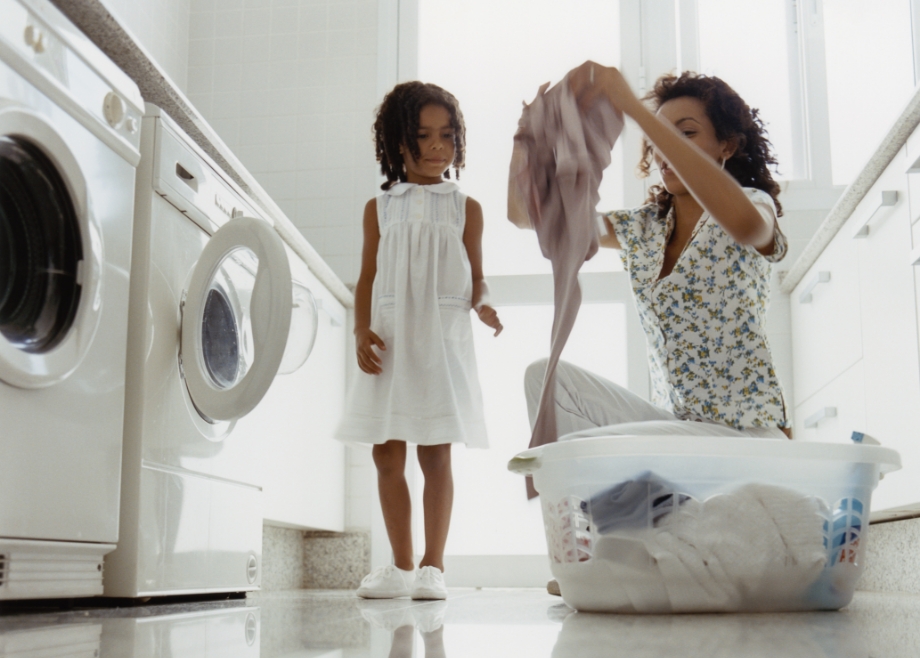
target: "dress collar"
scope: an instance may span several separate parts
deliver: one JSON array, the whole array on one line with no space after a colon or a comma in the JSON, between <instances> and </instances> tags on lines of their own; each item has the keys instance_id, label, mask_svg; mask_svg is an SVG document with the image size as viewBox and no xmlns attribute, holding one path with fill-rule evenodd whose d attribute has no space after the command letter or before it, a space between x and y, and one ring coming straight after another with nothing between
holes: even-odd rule
<instances>
[{"instance_id":1,"label":"dress collar","mask_svg":"<svg viewBox=\"0 0 920 658\"><path fill-rule=\"evenodd\" d=\"M398 196L413 188L418 187L428 191L440 194L447 194L459 189L458 185L452 181L444 181L440 183L427 185L419 185L414 183L402 182L396 184L389 188L385 193L391 195Z\"/></svg>"}]
</instances>

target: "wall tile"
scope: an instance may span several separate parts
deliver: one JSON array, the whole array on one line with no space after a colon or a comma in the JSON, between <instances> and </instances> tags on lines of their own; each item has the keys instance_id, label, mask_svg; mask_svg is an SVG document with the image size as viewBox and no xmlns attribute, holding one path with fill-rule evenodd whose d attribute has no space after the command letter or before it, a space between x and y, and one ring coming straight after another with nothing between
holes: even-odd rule
<instances>
[{"instance_id":1,"label":"wall tile","mask_svg":"<svg viewBox=\"0 0 920 658\"><path fill-rule=\"evenodd\" d=\"M304 196L303 186L299 185L301 195L297 202L296 211L296 224L298 227L321 228L325 226L325 219L323 213L325 201L319 196Z\"/></svg>"},{"instance_id":2,"label":"wall tile","mask_svg":"<svg viewBox=\"0 0 920 658\"><path fill-rule=\"evenodd\" d=\"M220 36L214 40L214 60L216 65L232 65L239 67L245 62L245 53L241 45L241 41L239 37L233 37L225 38Z\"/></svg>"},{"instance_id":3,"label":"wall tile","mask_svg":"<svg viewBox=\"0 0 920 658\"><path fill-rule=\"evenodd\" d=\"M272 34L271 39L270 61L274 63L281 62L290 62L292 67L296 70L296 65L292 64L297 60L298 56L297 37L293 34Z\"/></svg>"},{"instance_id":4,"label":"wall tile","mask_svg":"<svg viewBox=\"0 0 920 658\"><path fill-rule=\"evenodd\" d=\"M304 59L321 58L325 57L327 51L326 42L327 44L326 35L322 32L308 32L297 35L298 53L298 59Z\"/></svg>"},{"instance_id":5,"label":"wall tile","mask_svg":"<svg viewBox=\"0 0 920 658\"><path fill-rule=\"evenodd\" d=\"M189 42L188 49L188 68L194 67L211 66L214 64L214 39L196 39Z\"/></svg>"},{"instance_id":6,"label":"wall tile","mask_svg":"<svg viewBox=\"0 0 920 658\"><path fill-rule=\"evenodd\" d=\"M219 64L214 67L214 74L212 90L216 93L225 92L240 92L241 88L240 84L241 78L241 67L237 65L221 65Z\"/></svg>"},{"instance_id":7,"label":"wall tile","mask_svg":"<svg viewBox=\"0 0 920 658\"><path fill-rule=\"evenodd\" d=\"M354 179L352 167L335 168L324 168L324 181L327 198L338 203L341 198L350 198L354 191Z\"/></svg>"},{"instance_id":8,"label":"wall tile","mask_svg":"<svg viewBox=\"0 0 920 658\"><path fill-rule=\"evenodd\" d=\"M271 32L271 13L262 9L246 9L243 14L243 36L268 36Z\"/></svg>"},{"instance_id":9,"label":"wall tile","mask_svg":"<svg viewBox=\"0 0 920 658\"><path fill-rule=\"evenodd\" d=\"M297 143L316 142L322 141L326 133L326 129L325 116L320 113L305 113L297 115ZM304 103L303 99L304 95L300 93L299 98L299 108L303 109ZM298 168L303 168L299 164Z\"/></svg>"},{"instance_id":10,"label":"wall tile","mask_svg":"<svg viewBox=\"0 0 920 658\"><path fill-rule=\"evenodd\" d=\"M315 32L325 31L327 28L327 6L323 4L301 6L298 19L298 33Z\"/></svg>"},{"instance_id":11,"label":"wall tile","mask_svg":"<svg viewBox=\"0 0 920 658\"><path fill-rule=\"evenodd\" d=\"M241 41L244 54L244 59L246 63L268 63L271 59L271 39L263 35L258 36L244 36Z\"/></svg>"},{"instance_id":12,"label":"wall tile","mask_svg":"<svg viewBox=\"0 0 920 658\"><path fill-rule=\"evenodd\" d=\"M300 86L298 82L298 66L296 60L276 64L274 62L269 74L269 85L271 89L290 88L296 88Z\"/></svg>"},{"instance_id":13,"label":"wall tile","mask_svg":"<svg viewBox=\"0 0 920 658\"><path fill-rule=\"evenodd\" d=\"M359 5L355 3L338 1L329 5L327 16L327 26L329 30L353 30L357 27L367 27L367 25L359 25L360 17Z\"/></svg>"},{"instance_id":14,"label":"wall tile","mask_svg":"<svg viewBox=\"0 0 920 658\"><path fill-rule=\"evenodd\" d=\"M295 5L281 7L273 4L271 15L271 31L272 35L290 34L295 35L298 31L298 20L299 12L298 7Z\"/></svg>"},{"instance_id":15,"label":"wall tile","mask_svg":"<svg viewBox=\"0 0 920 658\"><path fill-rule=\"evenodd\" d=\"M309 200L312 204L317 199L323 199L326 195L326 184L324 172L320 170L315 171L297 171L297 193L300 199ZM316 209L315 205L310 208Z\"/></svg>"},{"instance_id":16,"label":"wall tile","mask_svg":"<svg viewBox=\"0 0 920 658\"><path fill-rule=\"evenodd\" d=\"M243 33L242 27L243 23L243 11L240 9L227 11L221 6L219 10L214 13L214 36L218 38L223 38L240 37Z\"/></svg>"},{"instance_id":17,"label":"wall tile","mask_svg":"<svg viewBox=\"0 0 920 658\"><path fill-rule=\"evenodd\" d=\"M210 112L210 116L216 119L240 118L240 92L232 91L230 92L225 92L212 95L212 107Z\"/></svg>"},{"instance_id":18,"label":"wall tile","mask_svg":"<svg viewBox=\"0 0 920 658\"><path fill-rule=\"evenodd\" d=\"M217 0L191 0L190 5L190 11L193 13L197 13L213 11L217 8Z\"/></svg>"},{"instance_id":19,"label":"wall tile","mask_svg":"<svg viewBox=\"0 0 920 658\"><path fill-rule=\"evenodd\" d=\"M315 178L323 191L322 196L326 195L323 172L325 168L324 154L325 146L323 142L306 142L297 144L297 168L300 175Z\"/></svg>"},{"instance_id":20,"label":"wall tile","mask_svg":"<svg viewBox=\"0 0 920 658\"><path fill-rule=\"evenodd\" d=\"M188 82L187 87L189 94L208 94L212 92L212 88L214 76L214 67L210 66L197 66L188 68L187 78Z\"/></svg>"},{"instance_id":21,"label":"wall tile","mask_svg":"<svg viewBox=\"0 0 920 658\"><path fill-rule=\"evenodd\" d=\"M331 255L349 255L354 254L356 238L354 230L354 226L340 225L334 227L326 228L325 243L325 252Z\"/></svg>"},{"instance_id":22,"label":"wall tile","mask_svg":"<svg viewBox=\"0 0 920 658\"><path fill-rule=\"evenodd\" d=\"M215 19L216 13L212 11L204 11L191 14L189 22L189 27L191 38L196 39L213 38L215 35Z\"/></svg>"},{"instance_id":23,"label":"wall tile","mask_svg":"<svg viewBox=\"0 0 920 658\"><path fill-rule=\"evenodd\" d=\"M325 95L322 87L305 87L297 90L297 106L298 114L303 115L321 115L325 113Z\"/></svg>"},{"instance_id":24,"label":"wall tile","mask_svg":"<svg viewBox=\"0 0 920 658\"><path fill-rule=\"evenodd\" d=\"M267 117L271 115L272 107L266 96L266 91L263 90L259 91L243 91L241 94L241 117L246 118ZM254 133L252 139L258 139L258 133Z\"/></svg>"}]
</instances>

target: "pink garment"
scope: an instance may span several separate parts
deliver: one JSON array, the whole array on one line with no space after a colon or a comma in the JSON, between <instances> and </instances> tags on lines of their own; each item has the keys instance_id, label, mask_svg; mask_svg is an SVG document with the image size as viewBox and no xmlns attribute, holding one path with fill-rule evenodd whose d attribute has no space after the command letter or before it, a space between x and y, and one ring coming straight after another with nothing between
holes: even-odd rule
<instances>
[{"instance_id":1,"label":"pink garment","mask_svg":"<svg viewBox=\"0 0 920 658\"><path fill-rule=\"evenodd\" d=\"M596 213L602 172L610 163L612 149L623 128L622 116L605 99L599 99L583 114L570 88L567 77L547 91L548 83L541 86L533 103L525 105L514 140L509 180L508 217L517 226L536 230L543 255L552 262L554 281L554 317L549 358L530 448L557 440L554 392L554 382L556 365L574 324L581 301L581 292L577 277L580 267L598 251ZM531 481L527 478L528 497L537 496Z\"/></svg>"}]
</instances>

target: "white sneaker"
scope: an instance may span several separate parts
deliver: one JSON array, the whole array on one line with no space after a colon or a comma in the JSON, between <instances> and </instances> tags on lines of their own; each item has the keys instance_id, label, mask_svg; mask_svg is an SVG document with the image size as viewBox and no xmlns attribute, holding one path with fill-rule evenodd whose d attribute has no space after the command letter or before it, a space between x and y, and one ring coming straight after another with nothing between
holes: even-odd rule
<instances>
[{"instance_id":1,"label":"white sneaker","mask_svg":"<svg viewBox=\"0 0 920 658\"><path fill-rule=\"evenodd\" d=\"M379 599L397 598L409 595L413 577L413 571L404 571L391 564L374 570L362 580L361 584L357 591L357 596L362 598Z\"/></svg>"},{"instance_id":2,"label":"white sneaker","mask_svg":"<svg viewBox=\"0 0 920 658\"><path fill-rule=\"evenodd\" d=\"M440 569L432 566L426 566L416 570L414 584L411 591L411 598L415 600L443 600L447 598L447 590L443 574Z\"/></svg>"}]
</instances>

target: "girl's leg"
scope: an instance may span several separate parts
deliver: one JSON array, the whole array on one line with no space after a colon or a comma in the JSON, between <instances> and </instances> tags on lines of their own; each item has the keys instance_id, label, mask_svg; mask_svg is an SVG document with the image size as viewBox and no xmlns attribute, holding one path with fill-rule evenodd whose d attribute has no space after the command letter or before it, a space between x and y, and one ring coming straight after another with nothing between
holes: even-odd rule
<instances>
[{"instance_id":1,"label":"girl's leg","mask_svg":"<svg viewBox=\"0 0 920 658\"><path fill-rule=\"evenodd\" d=\"M426 546L424 556L418 567L433 566L444 572L443 557L449 528L453 498L453 485L451 465L451 444L425 446L419 445L417 450L419 463L425 479L423 498Z\"/></svg>"},{"instance_id":2,"label":"girl's leg","mask_svg":"<svg viewBox=\"0 0 920 658\"><path fill-rule=\"evenodd\" d=\"M408 486L405 477L406 451L406 442L391 440L383 444L378 444L373 447L373 458L378 472L378 491L388 536L394 555L395 567L410 572L414 567L411 531L411 504Z\"/></svg>"}]
</instances>

